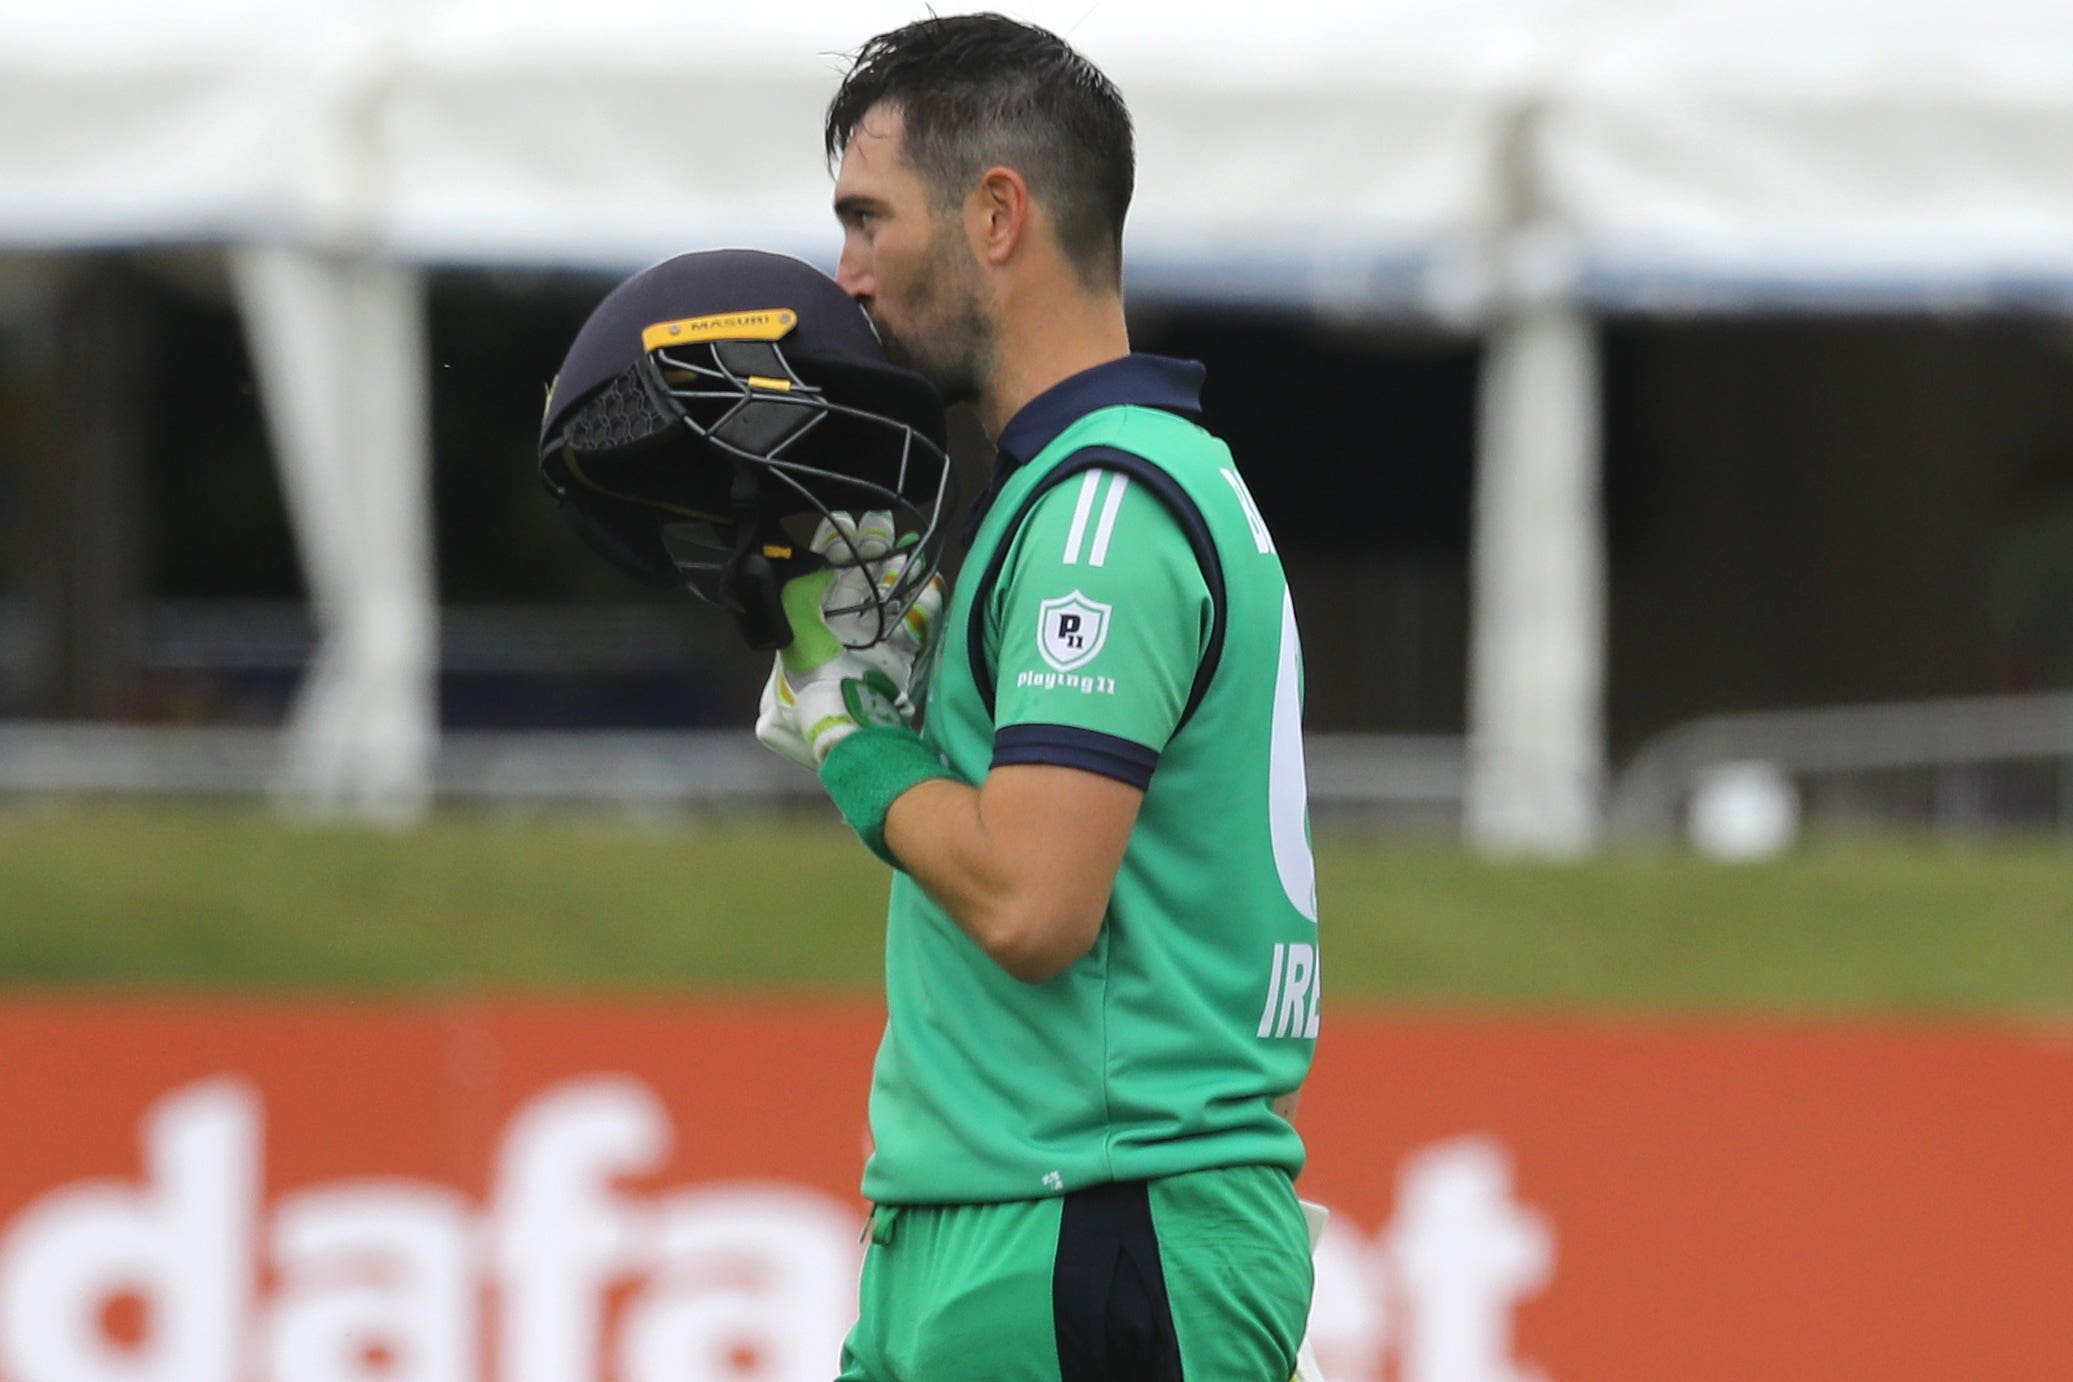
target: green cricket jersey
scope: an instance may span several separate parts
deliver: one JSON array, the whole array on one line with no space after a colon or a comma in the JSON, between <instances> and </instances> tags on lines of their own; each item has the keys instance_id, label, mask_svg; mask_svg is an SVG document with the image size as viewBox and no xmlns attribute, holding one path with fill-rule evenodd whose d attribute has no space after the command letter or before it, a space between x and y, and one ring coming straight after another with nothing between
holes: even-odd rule
<instances>
[{"instance_id":1,"label":"green cricket jersey","mask_svg":"<svg viewBox=\"0 0 2073 1382\"><path fill-rule=\"evenodd\" d=\"M1320 999L1315 893L1301 742L1301 657L1280 559L1227 448L1197 423L1201 366L1139 354L1076 375L1030 403L1003 431L997 489L974 529L929 689L924 738L957 774L976 785L994 765L1049 762L1129 781L1145 793L1095 947L1060 976L1033 986L1008 976L904 872L894 875L887 938L888 1025L874 1071L866 1196L881 1203L959 1203L1034 1198L1107 1182L1258 1163L1300 1171L1302 1141L1269 1104L1304 1081L1318 1032Z\"/></svg>"}]
</instances>

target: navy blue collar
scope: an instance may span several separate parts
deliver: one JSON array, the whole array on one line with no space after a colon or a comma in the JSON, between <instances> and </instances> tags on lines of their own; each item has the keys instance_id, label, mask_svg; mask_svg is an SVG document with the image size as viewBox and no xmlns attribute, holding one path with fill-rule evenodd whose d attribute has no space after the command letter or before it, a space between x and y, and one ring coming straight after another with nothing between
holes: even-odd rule
<instances>
[{"instance_id":1,"label":"navy blue collar","mask_svg":"<svg viewBox=\"0 0 2073 1382\"><path fill-rule=\"evenodd\" d=\"M967 548L1009 475L1034 457L1079 419L1101 408L1123 405L1149 406L1198 419L1202 412L1200 397L1207 370L1200 363L1147 354L1131 354L1074 374L1030 400L1003 427L990 480L966 517L962 537Z\"/></svg>"},{"instance_id":2,"label":"navy blue collar","mask_svg":"<svg viewBox=\"0 0 2073 1382\"><path fill-rule=\"evenodd\" d=\"M1103 407L1139 404L1198 418L1202 412L1200 395L1207 372L1200 363L1147 354L1131 354L1074 374L1030 400L1005 424L996 444L1012 466L1028 462L1080 418Z\"/></svg>"}]
</instances>

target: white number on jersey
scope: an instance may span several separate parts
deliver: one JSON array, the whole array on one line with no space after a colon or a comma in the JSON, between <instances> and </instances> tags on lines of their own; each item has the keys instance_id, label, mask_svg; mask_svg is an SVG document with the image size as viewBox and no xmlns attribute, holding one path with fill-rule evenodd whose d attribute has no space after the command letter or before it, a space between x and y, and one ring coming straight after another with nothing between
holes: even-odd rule
<instances>
[{"instance_id":1,"label":"white number on jersey","mask_svg":"<svg viewBox=\"0 0 2073 1382\"><path fill-rule=\"evenodd\" d=\"M1307 816L1307 780L1303 751L1301 719L1300 645L1291 596L1285 591L1270 751L1269 782L1270 837L1279 878L1290 903L1313 924L1317 919L1315 868Z\"/></svg>"}]
</instances>

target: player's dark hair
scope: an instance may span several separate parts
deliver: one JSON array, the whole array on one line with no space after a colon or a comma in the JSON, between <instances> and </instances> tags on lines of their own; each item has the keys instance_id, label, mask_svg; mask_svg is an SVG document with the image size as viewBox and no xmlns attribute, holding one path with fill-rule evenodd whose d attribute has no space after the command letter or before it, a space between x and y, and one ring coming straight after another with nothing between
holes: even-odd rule
<instances>
[{"instance_id":1,"label":"player's dark hair","mask_svg":"<svg viewBox=\"0 0 2073 1382\"><path fill-rule=\"evenodd\" d=\"M1134 142L1130 118L1119 91L1102 72L1055 34L993 13L926 18L872 38L858 52L827 110L823 139L830 164L837 162L866 113L882 103L903 115L903 156L944 204L955 205L985 169L1000 164L1017 170L1052 216L1062 247L1088 284L1120 284L1122 228L1134 187Z\"/></svg>"}]
</instances>

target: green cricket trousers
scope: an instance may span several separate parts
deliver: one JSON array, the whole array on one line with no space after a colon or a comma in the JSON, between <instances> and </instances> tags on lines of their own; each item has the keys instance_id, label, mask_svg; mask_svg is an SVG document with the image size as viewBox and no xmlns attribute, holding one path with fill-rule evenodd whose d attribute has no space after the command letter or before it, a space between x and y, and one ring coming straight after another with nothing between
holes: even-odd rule
<instances>
[{"instance_id":1,"label":"green cricket trousers","mask_svg":"<svg viewBox=\"0 0 2073 1382\"><path fill-rule=\"evenodd\" d=\"M1039 1200L970 1205L878 1207L863 1268L859 1320L845 1344L839 1382L1290 1382L1307 1322L1314 1278L1305 1223L1289 1177L1277 1167L1246 1166L1196 1172L1145 1182L1118 1182Z\"/></svg>"}]
</instances>

